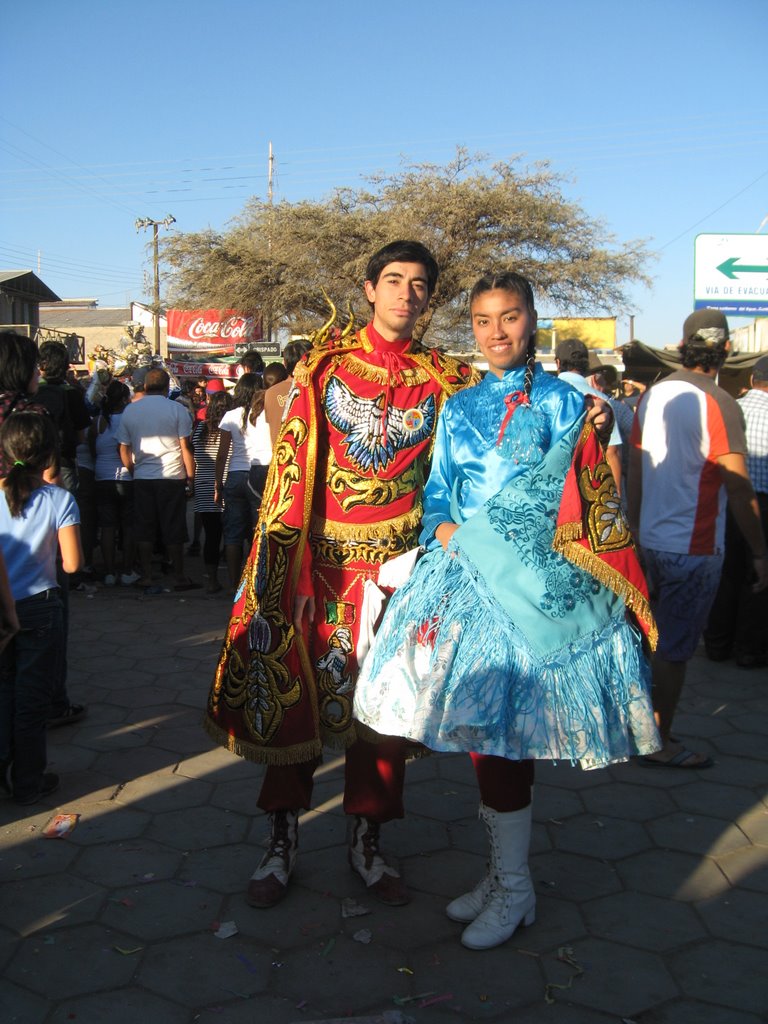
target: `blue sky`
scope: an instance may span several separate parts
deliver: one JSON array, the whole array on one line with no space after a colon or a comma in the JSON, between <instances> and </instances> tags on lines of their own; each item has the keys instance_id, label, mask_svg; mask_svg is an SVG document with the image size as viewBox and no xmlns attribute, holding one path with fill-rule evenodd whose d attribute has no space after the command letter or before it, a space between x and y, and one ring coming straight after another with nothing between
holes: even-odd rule
<instances>
[{"instance_id":1,"label":"blue sky","mask_svg":"<svg viewBox=\"0 0 768 1024\"><path fill-rule=\"evenodd\" d=\"M766 117L764 45L768 23L766 0L666 0L627 5L599 0L526 3L515 0L412 0L403 4L294 0L200 0L117 3L39 0L33 5L10 4L3 14L5 99L0 117L0 269L40 266L41 278L62 297L95 296L106 306L149 297L145 284L148 232L136 233L135 218L175 215L179 231L224 227L251 195L266 196L268 143L274 144L276 199L321 198L335 187L360 185L365 174L396 169L402 157L414 162L446 162L459 144L498 160L550 161L552 170L567 177L566 192L621 240L645 237L660 258L649 267L655 285L632 290L636 337L658 346L678 341L682 321L693 305L693 244L697 232L756 232L768 213L768 121ZM628 340L629 322L624 314L618 324L618 343ZM540 303L541 316L560 312Z\"/></svg>"}]
</instances>

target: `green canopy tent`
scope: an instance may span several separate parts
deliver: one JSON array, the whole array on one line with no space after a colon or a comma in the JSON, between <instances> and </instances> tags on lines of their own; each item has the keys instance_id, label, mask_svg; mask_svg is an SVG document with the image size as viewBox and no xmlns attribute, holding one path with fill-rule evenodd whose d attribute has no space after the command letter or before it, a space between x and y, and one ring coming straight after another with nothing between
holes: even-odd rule
<instances>
[{"instance_id":1,"label":"green canopy tent","mask_svg":"<svg viewBox=\"0 0 768 1024\"><path fill-rule=\"evenodd\" d=\"M681 368L679 353L676 348L656 349L636 340L621 347L622 360L625 367L623 376L647 386ZM718 382L722 388L737 397L743 389L749 388L752 368L757 359L768 354L768 351L738 353L729 355L719 375Z\"/></svg>"}]
</instances>

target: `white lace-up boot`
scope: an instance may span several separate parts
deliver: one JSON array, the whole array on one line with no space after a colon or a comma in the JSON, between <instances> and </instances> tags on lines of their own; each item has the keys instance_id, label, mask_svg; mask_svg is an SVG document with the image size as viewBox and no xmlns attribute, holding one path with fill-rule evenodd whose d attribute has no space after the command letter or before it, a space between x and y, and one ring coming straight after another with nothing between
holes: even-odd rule
<instances>
[{"instance_id":1,"label":"white lace-up boot","mask_svg":"<svg viewBox=\"0 0 768 1024\"><path fill-rule=\"evenodd\" d=\"M480 817L485 822L490 841L490 860L489 893L482 909L464 931L461 938L462 944L471 949L488 949L499 945L508 940L520 924L531 925L535 919L535 896L527 863L531 829L531 804L521 810L509 812L498 812L484 805L480 809ZM467 902L480 888L481 884L467 896Z\"/></svg>"},{"instance_id":2,"label":"white lace-up boot","mask_svg":"<svg viewBox=\"0 0 768 1024\"><path fill-rule=\"evenodd\" d=\"M445 909L446 914L451 920L462 923L468 923L474 921L484 907L490 896L492 888L492 877L493 867L490 859L486 865L486 872L484 876L475 886L472 890L459 896L449 903ZM479 817L483 820L482 814L484 806L481 802L479 809Z\"/></svg>"},{"instance_id":3,"label":"white lace-up boot","mask_svg":"<svg viewBox=\"0 0 768 1024\"><path fill-rule=\"evenodd\" d=\"M294 810L283 810L270 813L271 829L269 846L252 877L249 883L247 893L247 902L252 906L259 908L271 907L280 901L287 891L288 882L294 866L298 847L298 820L299 812Z\"/></svg>"}]
</instances>

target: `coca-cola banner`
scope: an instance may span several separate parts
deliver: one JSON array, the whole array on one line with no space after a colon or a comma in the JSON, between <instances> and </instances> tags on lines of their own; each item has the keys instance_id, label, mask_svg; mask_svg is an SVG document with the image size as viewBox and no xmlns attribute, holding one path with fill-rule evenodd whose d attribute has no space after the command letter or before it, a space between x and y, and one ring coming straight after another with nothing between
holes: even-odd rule
<instances>
[{"instance_id":1,"label":"coca-cola banner","mask_svg":"<svg viewBox=\"0 0 768 1024\"><path fill-rule=\"evenodd\" d=\"M251 348L260 349L262 344L261 317L257 314L248 314L233 310L204 309L190 310L168 309L167 314L167 335L169 354L185 352L197 355L235 356Z\"/></svg>"}]
</instances>

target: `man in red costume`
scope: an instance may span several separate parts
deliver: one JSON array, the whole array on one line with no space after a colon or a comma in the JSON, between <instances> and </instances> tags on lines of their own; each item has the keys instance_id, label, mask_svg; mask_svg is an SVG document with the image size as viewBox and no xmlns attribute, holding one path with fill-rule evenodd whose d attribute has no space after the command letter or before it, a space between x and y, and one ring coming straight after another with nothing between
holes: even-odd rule
<instances>
[{"instance_id":1,"label":"man in red costume","mask_svg":"<svg viewBox=\"0 0 768 1024\"><path fill-rule=\"evenodd\" d=\"M446 397L477 379L467 364L411 343L413 327L428 305L439 273L434 257L419 242L396 241L377 252L368 263L364 288L373 312L372 322L353 336L319 341L295 370L295 383L275 449L252 547L236 598L208 703L206 729L217 742L240 755L268 765L258 803L271 819L271 843L248 885L248 901L255 907L270 907L284 896L297 852L299 810L310 808L314 774L325 744L346 750L344 809L353 818L349 862L375 897L393 906L408 902L408 894L397 870L384 859L379 848L379 825L403 815L402 794L407 741L365 734L351 719L364 582L376 579L382 563L417 546L422 512L421 497L439 411Z\"/></svg>"}]
</instances>

